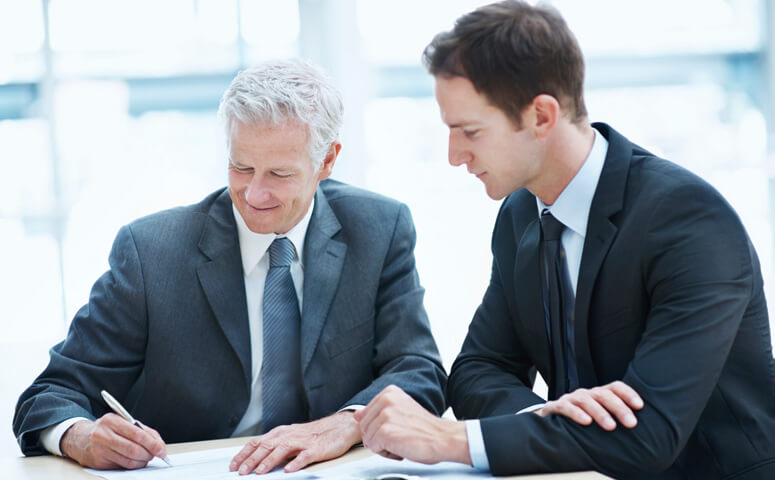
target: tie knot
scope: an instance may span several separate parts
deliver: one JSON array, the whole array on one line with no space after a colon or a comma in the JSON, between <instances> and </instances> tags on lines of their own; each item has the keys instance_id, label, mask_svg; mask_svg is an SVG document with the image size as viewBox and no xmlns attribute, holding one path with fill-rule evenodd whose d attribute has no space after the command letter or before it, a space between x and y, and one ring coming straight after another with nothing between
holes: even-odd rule
<instances>
[{"instance_id":1,"label":"tie knot","mask_svg":"<svg viewBox=\"0 0 775 480\"><path fill-rule=\"evenodd\" d=\"M275 267L286 267L290 266L295 255L295 249L291 241L285 237L277 237L269 247L270 261L270 268Z\"/></svg>"},{"instance_id":2,"label":"tie knot","mask_svg":"<svg viewBox=\"0 0 775 480\"><path fill-rule=\"evenodd\" d=\"M563 231L565 228L564 224L557 220L548 210L544 210L540 218L543 235L544 240L549 241L559 240Z\"/></svg>"}]
</instances>

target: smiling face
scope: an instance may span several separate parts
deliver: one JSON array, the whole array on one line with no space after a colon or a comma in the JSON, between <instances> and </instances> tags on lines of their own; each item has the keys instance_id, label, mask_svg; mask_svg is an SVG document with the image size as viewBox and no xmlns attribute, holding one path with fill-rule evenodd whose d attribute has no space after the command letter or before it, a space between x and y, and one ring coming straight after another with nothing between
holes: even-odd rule
<instances>
[{"instance_id":1,"label":"smiling face","mask_svg":"<svg viewBox=\"0 0 775 480\"><path fill-rule=\"evenodd\" d=\"M487 194L493 199L498 200L523 187L530 187L539 175L542 162L539 147L529 128L518 129L510 119L498 108L490 104L482 94L478 93L468 79L461 77L436 76L435 95L440 108L442 120L449 126L449 163L454 166L465 165L470 173L474 175L484 183Z\"/></svg>"},{"instance_id":2,"label":"smiling face","mask_svg":"<svg viewBox=\"0 0 775 480\"><path fill-rule=\"evenodd\" d=\"M306 127L296 122L286 121L276 125L247 125L235 119L230 129L229 193L234 204L251 231L264 234L273 233L284 234L296 225L306 214L320 181L330 176L340 145L335 141L325 160L316 168L308 153L308 132Z\"/></svg>"}]
</instances>

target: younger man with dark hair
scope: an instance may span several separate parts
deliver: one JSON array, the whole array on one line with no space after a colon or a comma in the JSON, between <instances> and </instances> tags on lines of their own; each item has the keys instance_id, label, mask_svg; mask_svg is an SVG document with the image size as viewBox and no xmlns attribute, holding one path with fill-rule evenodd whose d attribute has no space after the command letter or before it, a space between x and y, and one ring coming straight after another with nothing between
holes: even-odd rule
<instances>
[{"instance_id":1,"label":"younger man with dark hair","mask_svg":"<svg viewBox=\"0 0 775 480\"><path fill-rule=\"evenodd\" d=\"M620 478L775 479L775 376L767 311L758 259L738 216L716 190L695 175L636 146L605 123L589 124L583 100L583 59L576 40L556 10L505 0L460 17L452 31L438 35L425 51L425 62L436 81L435 92L443 121L450 127L449 160L453 166L464 165L484 183L489 197L504 200L492 237L493 262L491 281L448 379L447 397L459 419L483 419L452 423L432 416L396 387L388 387L357 415L365 445L380 453L430 463L451 459L502 474L581 470L595 470ZM550 402L545 403L531 391L534 367L548 381Z\"/></svg>"}]
</instances>

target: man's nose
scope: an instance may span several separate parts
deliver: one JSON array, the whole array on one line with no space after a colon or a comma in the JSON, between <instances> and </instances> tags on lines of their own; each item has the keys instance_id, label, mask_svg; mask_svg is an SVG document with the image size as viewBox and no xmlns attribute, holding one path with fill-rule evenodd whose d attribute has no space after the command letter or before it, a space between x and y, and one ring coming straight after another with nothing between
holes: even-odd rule
<instances>
[{"instance_id":1,"label":"man's nose","mask_svg":"<svg viewBox=\"0 0 775 480\"><path fill-rule=\"evenodd\" d=\"M451 166L459 166L464 164L470 161L471 157L471 153L466 149L460 146L459 142L454 138L452 132L449 137L448 154L448 160Z\"/></svg>"},{"instance_id":2,"label":"man's nose","mask_svg":"<svg viewBox=\"0 0 775 480\"><path fill-rule=\"evenodd\" d=\"M271 193L264 183L259 175L254 175L247 187L245 194L245 199L250 206L258 207L268 202L271 198Z\"/></svg>"}]
</instances>

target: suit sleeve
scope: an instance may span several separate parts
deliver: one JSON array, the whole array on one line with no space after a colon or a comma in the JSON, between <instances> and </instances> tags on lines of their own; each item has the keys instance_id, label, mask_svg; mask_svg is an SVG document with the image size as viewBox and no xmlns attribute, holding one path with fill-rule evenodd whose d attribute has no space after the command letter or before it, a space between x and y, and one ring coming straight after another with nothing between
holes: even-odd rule
<instances>
[{"instance_id":1,"label":"suit sleeve","mask_svg":"<svg viewBox=\"0 0 775 480\"><path fill-rule=\"evenodd\" d=\"M415 264L414 251L416 235L409 209L401 204L381 272L375 304L375 340L372 367L375 378L371 384L351 398L345 405L365 405L385 387L392 384L399 386L427 409L436 414L441 414L445 408L443 389L446 377L423 304L424 290L420 283Z\"/></svg>"},{"instance_id":2,"label":"suit sleeve","mask_svg":"<svg viewBox=\"0 0 775 480\"><path fill-rule=\"evenodd\" d=\"M650 307L640 342L622 380L636 390L646 404L636 415L639 423L634 429L618 428L610 433L595 425L582 426L562 416L513 415L483 419L481 425L491 469L494 474L583 470L593 469L615 477L666 470L673 463L692 433L721 373L745 312L751 302L761 303L762 280L752 247L737 216L719 194L705 184L681 185L664 194L656 205L649 206L649 214L643 214L647 232L640 245L633 245L633 267L642 269Z\"/></svg>"},{"instance_id":3,"label":"suit sleeve","mask_svg":"<svg viewBox=\"0 0 775 480\"><path fill-rule=\"evenodd\" d=\"M529 406L545 402L531 391L535 376L534 366L513 327L513 316L504 286L505 281L504 274L511 274L514 265L504 259L514 258L517 243L512 222L510 200L505 200L499 211L492 238L493 259L490 282L480 305L475 313L459 355L452 366L447 387L447 399L459 419L475 419L498 415L513 414Z\"/></svg>"},{"instance_id":4,"label":"suit sleeve","mask_svg":"<svg viewBox=\"0 0 775 480\"><path fill-rule=\"evenodd\" d=\"M40 442L40 431L71 417L82 417L93 419L107 412L99 393L104 388L119 398L123 398L142 370L146 340L146 313L143 278L138 254L130 228L123 226L115 239L109 259L110 269L98 279L92 288L88 304L82 307L73 319L65 340L50 349L50 362L41 375L22 394L18 400L13 421L13 430L24 455L39 455L47 453Z\"/></svg>"},{"instance_id":5,"label":"suit sleeve","mask_svg":"<svg viewBox=\"0 0 775 480\"><path fill-rule=\"evenodd\" d=\"M532 392L534 377L533 363L520 345L521 340L514 331L501 277L501 267L494 257L490 282L483 299L474 316L461 350L452 367L447 388L447 397L458 419L469 419L511 414L532 405L544 402L542 398Z\"/></svg>"}]
</instances>

